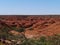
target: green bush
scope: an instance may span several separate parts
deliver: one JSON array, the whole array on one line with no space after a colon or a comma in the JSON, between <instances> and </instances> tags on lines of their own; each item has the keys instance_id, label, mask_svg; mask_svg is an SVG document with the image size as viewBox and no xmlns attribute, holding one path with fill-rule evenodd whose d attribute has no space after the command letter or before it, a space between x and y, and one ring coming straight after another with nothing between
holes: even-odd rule
<instances>
[{"instance_id":1,"label":"green bush","mask_svg":"<svg viewBox=\"0 0 60 45\"><path fill-rule=\"evenodd\" d=\"M23 45L60 45L60 35L53 35L55 36L51 36L47 38L45 37L39 37L41 38L37 40L33 39L35 40L32 39L28 39L27 42L25 39L22 44Z\"/></svg>"}]
</instances>

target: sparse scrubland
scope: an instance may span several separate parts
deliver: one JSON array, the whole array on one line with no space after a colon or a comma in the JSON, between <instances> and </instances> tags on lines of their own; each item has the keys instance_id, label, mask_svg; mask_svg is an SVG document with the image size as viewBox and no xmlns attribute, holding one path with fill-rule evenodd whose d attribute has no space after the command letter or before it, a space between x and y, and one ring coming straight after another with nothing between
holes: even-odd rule
<instances>
[{"instance_id":1,"label":"sparse scrubland","mask_svg":"<svg viewBox=\"0 0 60 45\"><path fill-rule=\"evenodd\" d=\"M60 16L0 16L0 45L60 45Z\"/></svg>"}]
</instances>

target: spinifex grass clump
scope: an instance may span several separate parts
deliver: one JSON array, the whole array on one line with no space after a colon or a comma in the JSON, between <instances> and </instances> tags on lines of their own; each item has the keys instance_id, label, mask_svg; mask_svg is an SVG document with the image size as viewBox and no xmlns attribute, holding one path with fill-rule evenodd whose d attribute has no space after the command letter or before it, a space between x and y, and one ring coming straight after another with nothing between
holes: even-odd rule
<instances>
[{"instance_id":1,"label":"spinifex grass clump","mask_svg":"<svg viewBox=\"0 0 60 45\"><path fill-rule=\"evenodd\" d=\"M22 43L22 45L60 45L60 35L53 35L55 36L51 36L47 38L43 36L41 37L40 38L40 39L35 40L37 39L29 39L26 41L25 39Z\"/></svg>"}]
</instances>

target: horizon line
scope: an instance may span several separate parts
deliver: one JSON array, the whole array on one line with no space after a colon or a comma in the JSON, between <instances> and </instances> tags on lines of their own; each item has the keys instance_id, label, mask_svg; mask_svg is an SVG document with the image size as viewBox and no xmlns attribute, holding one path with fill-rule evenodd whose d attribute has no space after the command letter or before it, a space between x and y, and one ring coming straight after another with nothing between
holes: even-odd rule
<instances>
[{"instance_id":1,"label":"horizon line","mask_svg":"<svg viewBox=\"0 0 60 45\"><path fill-rule=\"evenodd\" d=\"M60 14L0 14L1 15L60 15Z\"/></svg>"}]
</instances>

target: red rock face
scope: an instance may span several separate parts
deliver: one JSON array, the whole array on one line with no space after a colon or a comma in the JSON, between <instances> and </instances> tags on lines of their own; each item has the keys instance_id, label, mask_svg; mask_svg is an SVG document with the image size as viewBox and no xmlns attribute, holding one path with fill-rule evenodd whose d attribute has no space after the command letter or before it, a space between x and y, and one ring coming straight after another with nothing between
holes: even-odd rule
<instances>
[{"instance_id":1,"label":"red rock face","mask_svg":"<svg viewBox=\"0 0 60 45\"><path fill-rule=\"evenodd\" d=\"M59 34L60 32L60 16L0 16L1 17L1 21L8 25L8 26L12 27L16 26L15 27L19 28L23 26L24 28L25 26L25 34L27 38L35 37L46 36L50 36L54 34Z\"/></svg>"}]
</instances>

